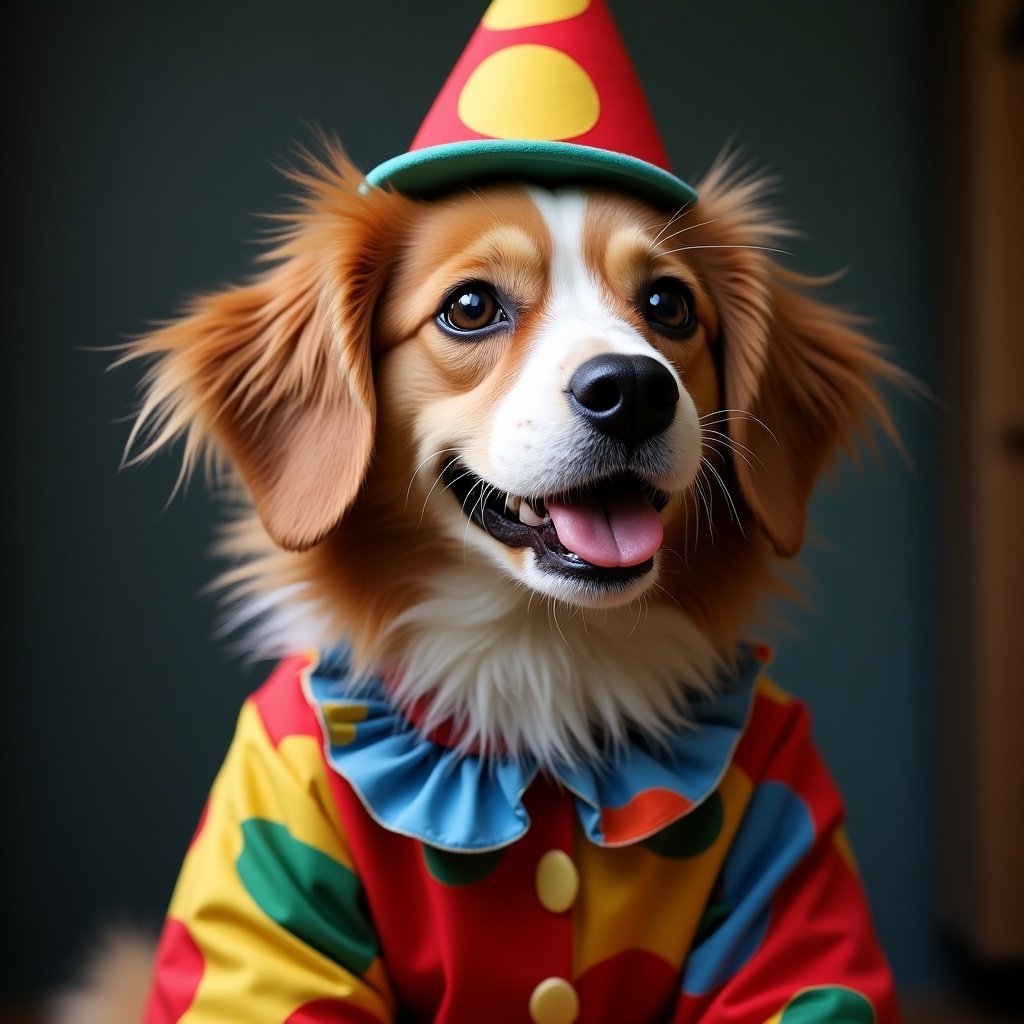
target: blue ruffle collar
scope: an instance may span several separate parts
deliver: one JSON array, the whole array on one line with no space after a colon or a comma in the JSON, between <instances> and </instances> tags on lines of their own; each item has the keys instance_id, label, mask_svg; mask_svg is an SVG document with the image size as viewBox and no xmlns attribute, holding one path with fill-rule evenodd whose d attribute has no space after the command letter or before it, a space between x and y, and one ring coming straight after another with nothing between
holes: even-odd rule
<instances>
[{"instance_id":1,"label":"blue ruffle collar","mask_svg":"<svg viewBox=\"0 0 1024 1024\"><path fill-rule=\"evenodd\" d=\"M386 829L453 852L481 852L503 848L524 835L530 823L521 799L541 769L527 757L464 754L420 734L390 699L381 679L352 681L344 651L321 656L306 676L306 696L321 722L328 764L353 787L369 814ZM694 727L680 731L665 747L653 748L634 740L610 764L567 766L548 771L555 781L572 793L580 822L590 841L602 846L622 846L642 841L693 810L716 789L729 764L749 718L755 683L764 663L762 648L743 648L734 677L722 681L714 697L694 702Z\"/></svg>"}]
</instances>

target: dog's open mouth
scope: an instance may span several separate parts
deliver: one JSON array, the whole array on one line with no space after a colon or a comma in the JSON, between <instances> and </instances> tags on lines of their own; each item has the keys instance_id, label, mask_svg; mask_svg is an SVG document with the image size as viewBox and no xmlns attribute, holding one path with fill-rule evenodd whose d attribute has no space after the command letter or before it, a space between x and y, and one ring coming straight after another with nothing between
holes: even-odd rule
<instances>
[{"instance_id":1,"label":"dog's open mouth","mask_svg":"<svg viewBox=\"0 0 1024 1024\"><path fill-rule=\"evenodd\" d=\"M455 462L446 467L443 480L459 501L466 516L495 539L511 547L531 547L536 553L538 565L552 572L585 576L595 581L624 582L646 574L653 566L653 557L663 541L663 527L658 513L668 502L668 495L633 475L621 475L601 480L562 494L532 499L503 492L469 471L463 463Z\"/></svg>"}]
</instances>

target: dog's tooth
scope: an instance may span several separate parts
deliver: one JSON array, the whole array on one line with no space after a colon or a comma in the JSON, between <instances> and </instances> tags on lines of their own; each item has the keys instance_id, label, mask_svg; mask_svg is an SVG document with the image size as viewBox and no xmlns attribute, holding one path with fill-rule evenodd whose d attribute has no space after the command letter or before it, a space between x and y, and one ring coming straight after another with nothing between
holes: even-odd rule
<instances>
[{"instance_id":1,"label":"dog's tooth","mask_svg":"<svg viewBox=\"0 0 1024 1024\"><path fill-rule=\"evenodd\" d=\"M519 511L519 515L520 521L526 525L533 527L538 527L543 525L544 520L536 514L530 504L524 499L521 503Z\"/></svg>"},{"instance_id":2,"label":"dog's tooth","mask_svg":"<svg viewBox=\"0 0 1024 1024\"><path fill-rule=\"evenodd\" d=\"M506 496L506 509L512 516L517 517L519 516L521 503L522 499L518 496L510 494Z\"/></svg>"}]
</instances>

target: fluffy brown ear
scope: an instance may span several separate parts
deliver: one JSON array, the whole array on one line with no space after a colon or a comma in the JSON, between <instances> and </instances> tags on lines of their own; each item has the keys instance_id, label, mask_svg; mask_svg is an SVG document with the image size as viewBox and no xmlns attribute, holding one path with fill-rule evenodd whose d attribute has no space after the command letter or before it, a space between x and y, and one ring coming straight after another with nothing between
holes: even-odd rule
<instances>
[{"instance_id":1,"label":"fluffy brown ear","mask_svg":"<svg viewBox=\"0 0 1024 1024\"><path fill-rule=\"evenodd\" d=\"M185 316L135 343L124 359L155 359L144 380L146 394L128 446L145 438L133 461L141 461L180 436L185 436L183 473L189 473L202 453L232 463L246 485L268 534L282 547L301 550L318 542L342 517L358 493L373 450L375 402L371 363L371 332L375 302L387 275L411 205L402 197L376 189L360 193L363 177L335 147L323 161L312 161L309 172L293 176L308 192L298 211L284 219L285 226L267 260L272 266L248 285L234 287L195 301Z\"/></svg>"},{"instance_id":2,"label":"fluffy brown ear","mask_svg":"<svg viewBox=\"0 0 1024 1024\"><path fill-rule=\"evenodd\" d=\"M906 384L908 377L883 359L876 345L855 330L854 319L815 300L808 293L821 282L780 268L767 253L790 231L771 219L762 206L763 181L737 179L726 162L710 173L697 189L702 199L693 214L703 231L693 250L719 307L725 408L735 452L735 477L747 507L780 556L792 557L802 545L809 496L823 468L838 447L848 446L853 436L874 421L895 441L897 433L877 388L885 380Z\"/></svg>"}]
</instances>

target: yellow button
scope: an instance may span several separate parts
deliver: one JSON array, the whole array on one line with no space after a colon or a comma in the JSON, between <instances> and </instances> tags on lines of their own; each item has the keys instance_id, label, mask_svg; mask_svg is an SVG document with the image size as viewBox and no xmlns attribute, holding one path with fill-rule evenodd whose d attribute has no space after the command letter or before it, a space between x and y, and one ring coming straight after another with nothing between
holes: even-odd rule
<instances>
[{"instance_id":1,"label":"yellow button","mask_svg":"<svg viewBox=\"0 0 1024 1024\"><path fill-rule=\"evenodd\" d=\"M578 1018L580 1007L578 996L573 986L567 980L557 977L550 977L539 983L534 990L529 1001L529 1014L534 1024L573 1024Z\"/></svg>"},{"instance_id":2,"label":"yellow button","mask_svg":"<svg viewBox=\"0 0 1024 1024\"><path fill-rule=\"evenodd\" d=\"M552 850L542 856L537 865L535 881L538 898L545 908L554 913L561 913L569 909L575 901L579 886L578 872L571 858L561 850Z\"/></svg>"}]
</instances>

